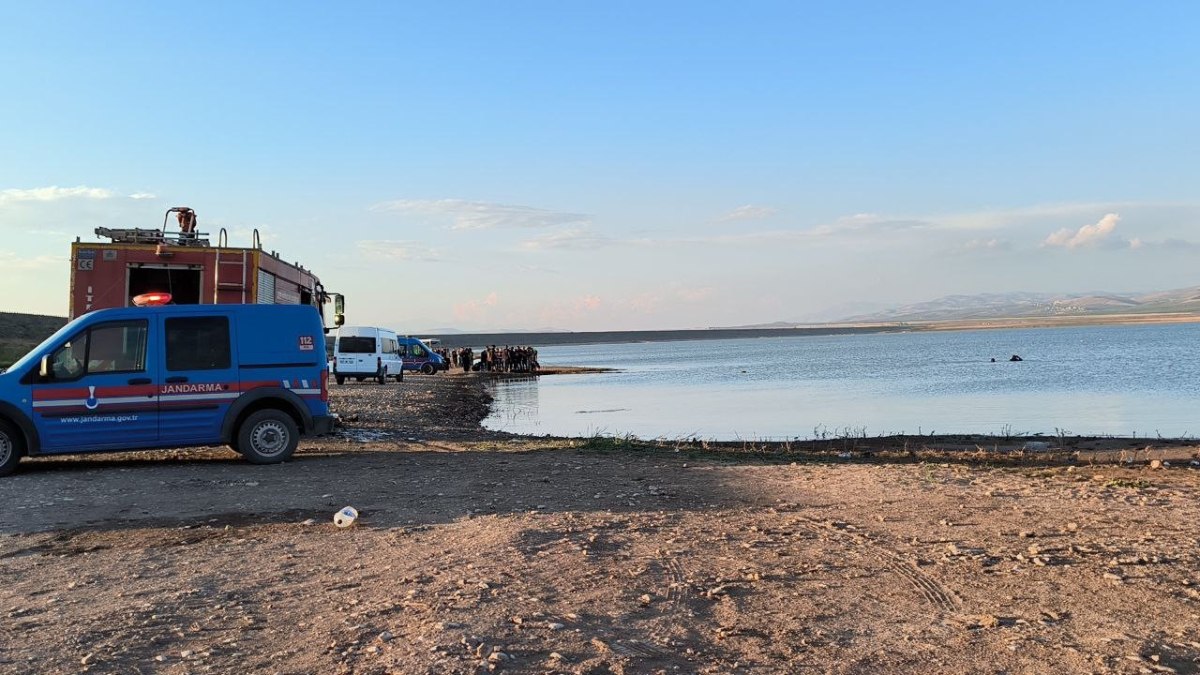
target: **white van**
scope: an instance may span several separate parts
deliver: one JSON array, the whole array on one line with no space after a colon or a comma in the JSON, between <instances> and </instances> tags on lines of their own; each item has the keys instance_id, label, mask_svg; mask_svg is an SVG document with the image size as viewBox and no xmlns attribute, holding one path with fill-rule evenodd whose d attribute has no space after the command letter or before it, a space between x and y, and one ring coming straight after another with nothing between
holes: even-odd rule
<instances>
[{"instance_id":1,"label":"white van","mask_svg":"<svg viewBox=\"0 0 1200 675\"><path fill-rule=\"evenodd\" d=\"M332 371L337 384L342 385L348 377L360 382L366 379L373 379L382 385L388 377L394 377L398 382L403 380L403 352L396 333L390 329L362 326L342 326L338 330L334 345Z\"/></svg>"}]
</instances>

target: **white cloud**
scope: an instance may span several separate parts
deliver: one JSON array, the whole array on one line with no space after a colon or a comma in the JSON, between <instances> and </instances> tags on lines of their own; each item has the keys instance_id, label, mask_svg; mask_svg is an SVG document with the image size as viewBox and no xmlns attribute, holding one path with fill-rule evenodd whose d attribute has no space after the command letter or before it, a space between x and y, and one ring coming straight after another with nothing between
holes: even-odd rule
<instances>
[{"instance_id":1,"label":"white cloud","mask_svg":"<svg viewBox=\"0 0 1200 675\"><path fill-rule=\"evenodd\" d=\"M69 199L109 199L117 195L112 190L84 186L68 187L49 186L29 189L10 189L0 190L0 204L23 202L51 202Z\"/></svg>"},{"instance_id":2,"label":"white cloud","mask_svg":"<svg viewBox=\"0 0 1200 675\"><path fill-rule=\"evenodd\" d=\"M888 246L909 243L935 247L948 253L996 253L1012 250L1022 242L1041 241L1044 232L1065 217L1099 218L1097 224L1055 232L1041 245L1075 248L1099 244L1109 247L1160 248L1164 240L1126 240L1112 234L1119 217L1114 211L1101 218L1103 204L1062 204L1018 208L1003 211L987 210L973 213L909 216L868 213L850 214L813 227L779 228L767 230L742 229L704 236L649 238L620 238L597 235L588 227L564 228L527 239L519 245L526 251L569 250L584 251L607 247L688 246L752 246L806 244ZM1177 231L1195 220L1200 209L1184 204L1136 204L1137 222ZM979 235L964 243L953 238L953 232L975 231Z\"/></svg>"},{"instance_id":3,"label":"white cloud","mask_svg":"<svg viewBox=\"0 0 1200 675\"><path fill-rule=\"evenodd\" d=\"M563 271L557 268L533 264L524 263L518 264L514 267L509 266L509 269L521 274L538 274L563 275Z\"/></svg>"},{"instance_id":4,"label":"white cloud","mask_svg":"<svg viewBox=\"0 0 1200 675\"><path fill-rule=\"evenodd\" d=\"M356 242L356 246L366 257L377 260L408 261L422 261L431 262L436 261L440 258L435 250L422 244L411 241L383 240L365 240Z\"/></svg>"},{"instance_id":5,"label":"white cloud","mask_svg":"<svg viewBox=\"0 0 1200 675\"><path fill-rule=\"evenodd\" d=\"M741 221L766 219L778 213L777 209L771 207L751 205L745 205L735 209L719 218L719 222Z\"/></svg>"},{"instance_id":6,"label":"white cloud","mask_svg":"<svg viewBox=\"0 0 1200 675\"><path fill-rule=\"evenodd\" d=\"M974 239L965 243L962 248L967 251L996 251L1009 250L1011 246L1010 242L994 238L988 239Z\"/></svg>"},{"instance_id":7,"label":"white cloud","mask_svg":"<svg viewBox=\"0 0 1200 675\"><path fill-rule=\"evenodd\" d=\"M510 205L451 199L441 200L399 200L381 203L372 207L373 211L400 213L405 215L429 217L449 222L451 229L466 230L501 228L537 228L590 223L590 218L581 214L562 212L518 205Z\"/></svg>"},{"instance_id":8,"label":"white cloud","mask_svg":"<svg viewBox=\"0 0 1200 675\"><path fill-rule=\"evenodd\" d=\"M144 200L157 199L157 196L151 193L141 192L135 192L137 193L130 194L128 198L135 200Z\"/></svg>"},{"instance_id":9,"label":"white cloud","mask_svg":"<svg viewBox=\"0 0 1200 675\"><path fill-rule=\"evenodd\" d=\"M1069 249L1073 249L1081 247L1093 246L1106 240L1112 235L1120 218L1117 213L1108 213L1093 225L1084 225L1074 231L1069 228L1063 228L1053 233L1046 238L1042 245L1049 247L1063 247Z\"/></svg>"},{"instance_id":10,"label":"white cloud","mask_svg":"<svg viewBox=\"0 0 1200 675\"><path fill-rule=\"evenodd\" d=\"M824 236L831 236L864 232L875 233L919 229L926 229L937 226L933 223L925 219L886 217L869 213L860 213L849 216L842 217L831 223L819 226L811 231L813 235Z\"/></svg>"},{"instance_id":11,"label":"white cloud","mask_svg":"<svg viewBox=\"0 0 1200 675\"><path fill-rule=\"evenodd\" d=\"M624 306L633 312L651 314L661 310L666 306L677 307L690 304L694 305L709 303L713 298L715 289L707 286L686 286L678 284L670 284L662 287L644 291L625 298L623 302Z\"/></svg>"},{"instance_id":12,"label":"white cloud","mask_svg":"<svg viewBox=\"0 0 1200 675\"><path fill-rule=\"evenodd\" d=\"M982 209L975 211L944 214L926 218L943 227L954 229L1002 229L1021 224L1042 224L1072 218L1090 218L1096 214L1139 205L1132 202L1110 202L1106 203L1073 203L1043 204L1003 209Z\"/></svg>"},{"instance_id":13,"label":"white cloud","mask_svg":"<svg viewBox=\"0 0 1200 675\"><path fill-rule=\"evenodd\" d=\"M1133 250L1144 251L1154 251L1166 253L1181 253L1191 255L1200 250L1200 244L1191 241L1175 238L1169 238L1162 240L1147 240L1139 238L1134 238L1128 241L1128 247Z\"/></svg>"},{"instance_id":14,"label":"white cloud","mask_svg":"<svg viewBox=\"0 0 1200 675\"><path fill-rule=\"evenodd\" d=\"M452 308L455 318L462 321L472 321L477 322L485 320L500 303L500 297L497 292L491 291L483 297L454 304Z\"/></svg>"},{"instance_id":15,"label":"white cloud","mask_svg":"<svg viewBox=\"0 0 1200 675\"><path fill-rule=\"evenodd\" d=\"M836 238L876 239L882 235L907 231L932 228L931 224L926 221L889 219L869 214L860 214L839 219L832 223L809 229L745 231L696 237L634 238L614 238L598 235L585 227L562 229L533 237L520 243L522 249L532 251L555 250L591 250L614 246L636 247L690 245L721 245L811 242Z\"/></svg>"},{"instance_id":16,"label":"white cloud","mask_svg":"<svg viewBox=\"0 0 1200 675\"><path fill-rule=\"evenodd\" d=\"M0 251L0 268L6 272L23 271L32 271L50 269L60 266L66 269L69 258L65 256L42 255L38 256L22 256L6 251Z\"/></svg>"},{"instance_id":17,"label":"white cloud","mask_svg":"<svg viewBox=\"0 0 1200 675\"><path fill-rule=\"evenodd\" d=\"M123 228L136 227L157 228L162 218L161 211L157 213L154 201L133 199L123 193L106 188L83 186L68 187L49 186L45 187L0 189L0 232L4 232L7 239L2 243L11 244L13 235L28 234L38 237L71 238L90 235L96 227Z\"/></svg>"},{"instance_id":18,"label":"white cloud","mask_svg":"<svg viewBox=\"0 0 1200 675\"><path fill-rule=\"evenodd\" d=\"M574 301L574 307L580 311L594 311L604 303L600 297L593 295L587 295L579 298Z\"/></svg>"},{"instance_id":19,"label":"white cloud","mask_svg":"<svg viewBox=\"0 0 1200 675\"><path fill-rule=\"evenodd\" d=\"M597 235L586 228L568 228L537 236L526 240L520 243L520 247L526 250L536 251L545 250L591 250L628 242L619 241Z\"/></svg>"},{"instance_id":20,"label":"white cloud","mask_svg":"<svg viewBox=\"0 0 1200 675\"><path fill-rule=\"evenodd\" d=\"M210 240L214 243L218 242L220 230L224 227L226 231L228 245L236 247L250 247L254 242L254 234L258 233L258 243L264 248L272 248L287 242L288 237L272 226L267 224L260 224L256 226L243 225L233 226L227 225L226 220L221 218L207 219L197 214L198 227L200 231L210 234ZM167 227L175 225L173 220Z\"/></svg>"},{"instance_id":21,"label":"white cloud","mask_svg":"<svg viewBox=\"0 0 1200 675\"><path fill-rule=\"evenodd\" d=\"M694 303L699 302L704 302L712 298L714 291L713 287L681 287L674 290L676 294L682 301Z\"/></svg>"}]
</instances>

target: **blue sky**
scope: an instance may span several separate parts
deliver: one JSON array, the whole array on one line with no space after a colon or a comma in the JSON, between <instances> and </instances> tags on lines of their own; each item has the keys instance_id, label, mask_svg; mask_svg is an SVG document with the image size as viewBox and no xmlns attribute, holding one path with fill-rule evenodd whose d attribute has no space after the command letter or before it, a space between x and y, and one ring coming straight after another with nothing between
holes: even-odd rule
<instances>
[{"instance_id":1,"label":"blue sky","mask_svg":"<svg viewBox=\"0 0 1200 675\"><path fill-rule=\"evenodd\" d=\"M967 293L1021 291L1140 291L1200 285L1194 262L1200 247L1200 122L1199 6L1194 3L765 3L458 3L445 7L394 3L10 3L0 24L0 309L66 314L69 241L100 226L156 227L170 205L195 207L203 230L230 229L235 245L259 228L268 247L315 270L328 288L346 292L350 320L412 332L433 329L668 329L832 317L841 311Z\"/></svg>"}]
</instances>

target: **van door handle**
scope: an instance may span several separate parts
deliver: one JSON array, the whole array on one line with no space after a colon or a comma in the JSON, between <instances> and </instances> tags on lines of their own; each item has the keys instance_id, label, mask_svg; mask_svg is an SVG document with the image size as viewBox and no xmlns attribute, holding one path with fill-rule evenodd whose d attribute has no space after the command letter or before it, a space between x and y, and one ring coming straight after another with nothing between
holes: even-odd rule
<instances>
[{"instance_id":1,"label":"van door handle","mask_svg":"<svg viewBox=\"0 0 1200 675\"><path fill-rule=\"evenodd\" d=\"M188 382L188 377L184 376L175 376L166 378L166 383L183 383Z\"/></svg>"},{"instance_id":2,"label":"van door handle","mask_svg":"<svg viewBox=\"0 0 1200 675\"><path fill-rule=\"evenodd\" d=\"M152 380L149 378L132 378L128 380L128 385L142 385L151 384Z\"/></svg>"}]
</instances>

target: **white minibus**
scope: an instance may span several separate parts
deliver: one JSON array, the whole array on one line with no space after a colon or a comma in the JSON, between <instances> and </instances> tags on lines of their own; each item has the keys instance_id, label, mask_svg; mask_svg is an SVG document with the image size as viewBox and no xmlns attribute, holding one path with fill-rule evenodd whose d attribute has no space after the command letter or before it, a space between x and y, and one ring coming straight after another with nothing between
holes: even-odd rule
<instances>
[{"instance_id":1,"label":"white minibus","mask_svg":"<svg viewBox=\"0 0 1200 675\"><path fill-rule=\"evenodd\" d=\"M334 345L332 368L335 381L341 386L348 377L360 382L366 379L372 379L381 384L385 383L388 377L394 377L398 382L403 380L403 352L396 333L389 329L364 326L342 326L338 330Z\"/></svg>"}]
</instances>

